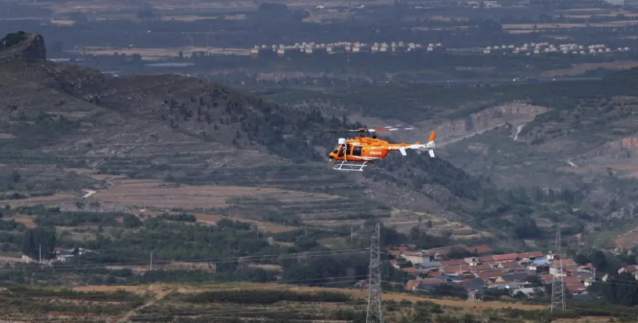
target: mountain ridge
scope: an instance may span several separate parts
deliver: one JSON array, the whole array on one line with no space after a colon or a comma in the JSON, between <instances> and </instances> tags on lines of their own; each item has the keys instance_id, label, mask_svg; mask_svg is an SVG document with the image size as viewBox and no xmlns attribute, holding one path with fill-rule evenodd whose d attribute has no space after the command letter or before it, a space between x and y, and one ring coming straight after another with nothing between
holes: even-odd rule
<instances>
[{"instance_id":1,"label":"mountain ridge","mask_svg":"<svg viewBox=\"0 0 638 323\"><path fill-rule=\"evenodd\" d=\"M134 178L152 178L177 183L270 186L336 194L353 201L343 212L344 217L351 217L351 212L359 212L361 217L389 217L389 207L411 208L451 215L447 204L468 198L464 196L456 197L457 191L444 181L431 182L426 189L406 186L399 175L391 175L400 169L421 168L420 174L428 174L430 165L420 158L423 163L391 160L375 164L386 176L373 176L335 172L328 164L326 153L336 141L336 137L326 129L344 129L360 126L334 116L325 115L312 108L301 109L274 104L215 83L177 75L130 76L118 77L103 74L96 70L45 61L28 61L18 59L0 64L2 74L0 92L5 98L0 104L10 112L0 118L3 131L16 138L0 142L0 149L6 157L36 155L51 162L76 167L88 167L106 174L119 174ZM358 211L359 201L370 201L371 193L396 195L413 194L415 203L403 203L390 199L381 199ZM464 172L448 167L438 168L439 176L421 175L420 180L427 183L431 178L443 178L450 172Z\"/></svg>"},{"instance_id":2,"label":"mountain ridge","mask_svg":"<svg viewBox=\"0 0 638 323\"><path fill-rule=\"evenodd\" d=\"M29 61L41 61L46 59L46 47L44 42L44 38L40 35L35 33L28 33L21 31L7 34L4 38L0 39L0 62L18 59Z\"/></svg>"}]
</instances>

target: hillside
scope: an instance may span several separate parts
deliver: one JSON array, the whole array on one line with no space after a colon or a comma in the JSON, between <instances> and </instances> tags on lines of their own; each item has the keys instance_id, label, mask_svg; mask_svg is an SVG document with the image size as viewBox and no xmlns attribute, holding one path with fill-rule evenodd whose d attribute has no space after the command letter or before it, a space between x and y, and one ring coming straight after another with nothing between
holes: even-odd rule
<instances>
[{"instance_id":1,"label":"hillside","mask_svg":"<svg viewBox=\"0 0 638 323\"><path fill-rule=\"evenodd\" d=\"M316 91L309 87L302 90L275 87L259 92L278 102L300 107L313 107L336 113L347 113L355 120L373 124L406 124L422 129L436 129L440 138L438 153L442 160L470 175L470 181L464 181L453 173L444 173L447 180L446 190L456 191L474 188L473 199L445 198L445 190L437 190L435 195L464 216L463 221L488 230L515 227L521 218L533 221L544 231L543 239L550 238L558 223L580 243L609 247L615 246L613 235L627 225L626 231L635 226L636 214L636 156L635 139L638 132L638 101L635 90L638 85L638 68L624 71L606 71L599 77L568 79L539 79L449 84L397 82L382 84L355 84ZM399 176L388 176L403 182L407 186L427 192L428 185L409 183L417 172L412 165ZM401 135L404 141L422 140L422 133L409 132ZM594 233L594 237L582 243L579 234ZM400 200L405 204L423 199L411 197ZM416 177L436 179L431 172ZM526 245L536 245L538 241L531 239Z\"/></svg>"},{"instance_id":2,"label":"hillside","mask_svg":"<svg viewBox=\"0 0 638 323\"><path fill-rule=\"evenodd\" d=\"M446 232L450 221L463 221L473 208L480 185L470 185L460 189L464 182L476 181L460 170L442 160L431 161L416 155L398 163L401 168L421 173L419 186L405 186L402 171L396 168L397 161L380 162L378 166L384 176L339 173L331 169L324 154L335 145L335 134L325 130L350 128L357 126L313 109L302 109L274 104L214 83L178 75L116 77L85 68L13 55L23 49L43 46L41 37L27 34L21 42L4 50L14 57L0 64L0 105L6 113L0 114L0 161L5 182L3 203L15 206L50 205L72 212L80 209L82 190L95 190L93 211L124 211L137 214L144 208L159 214L167 210L200 211L228 214L243 220L302 224L340 229L374 218L384 218L388 221L411 221L431 215L442 225L438 232ZM228 188L222 195L203 204L163 203L164 207L156 207L156 198L173 199L172 194L191 202L214 185ZM190 184L190 196L168 189L151 196L151 186ZM262 196L249 188L272 189L276 192ZM137 198L114 198L110 192L117 191ZM138 186L127 179L149 180L148 185ZM458 233L470 237L477 233L465 228ZM411 196L409 204L392 196ZM468 207L451 207L458 202ZM408 231L411 226L404 227L399 230Z\"/></svg>"},{"instance_id":3,"label":"hillside","mask_svg":"<svg viewBox=\"0 0 638 323\"><path fill-rule=\"evenodd\" d=\"M469 89L468 97L480 103L464 102L443 90L426 108L434 118L418 123L424 128L435 128L441 135L441 158L433 160L415 154L405 159L395 156L370 168L364 175L332 172L324 155L334 145L335 134L325 130L354 128L335 113L314 105L280 105L213 83L180 75L113 76L89 69L44 61L43 39L36 35L22 34L20 41L4 49L0 92L5 113L0 116L3 175L7 180L3 197L33 197L35 204L48 194L66 194L72 197L61 204L71 211L82 189L103 190L121 186L126 189L136 187L119 178L117 183L107 176L122 175L126 178L155 180L161 183L190 184L205 190L210 185L275 188L283 191L267 198L251 193L223 195L233 203L210 203L197 208L225 213L234 212L240 218L341 228L360 224L373 217L385 218L388 223L413 223L395 227L406 234L424 216L440 220L441 227L431 232L464 239L511 238L518 219L533 217L548 233L557 219L545 213L557 207L550 191L574 196L560 205L562 217L572 219L574 233L596 228L603 212L620 214L622 219L632 219L633 190L614 191L632 184L625 179L634 173L632 136L636 133L634 99L626 94L635 78L633 71L614 74L601 82L528 84ZM143 196L119 205L104 192L94 197L113 210L134 210L154 200ZM464 223L475 229L448 230L448 221ZM285 191L313 193L302 198L285 199ZM461 108L452 112L443 108L448 100L459 103ZM171 209L193 209L179 203L166 205ZM502 187L511 188L523 195L516 199ZM8 203L28 206L30 200L12 200ZM540 94L555 92L562 95L551 99ZM583 210L588 216L571 212L570 207ZM21 183L10 183L17 170ZM263 207L279 215L264 215ZM402 139L419 140L417 133ZM606 176L611 168L619 177ZM408 110L413 108L407 102L416 98L405 97ZM433 95L435 89L427 89L426 96ZM72 180L60 181L60 174ZM377 97L365 97L364 103Z\"/></svg>"},{"instance_id":4,"label":"hillside","mask_svg":"<svg viewBox=\"0 0 638 323\"><path fill-rule=\"evenodd\" d=\"M153 283L234 282L242 281L347 287L360 286L367 275L370 225L379 219L384 225L382 240L384 247L405 244L421 249L453 245L487 243L496 250L547 249L558 224L567 242L580 244L583 234L604 235L632 222L637 192L633 175L636 126L635 98L628 94L635 76L633 71L609 76L604 87L584 82L574 89L564 84L552 84L472 88L465 99L450 91L431 88L425 94L438 97L422 111L407 102L418 102L420 94L402 98L407 106L396 119L412 117L413 124L442 133L438 159L411 152L406 158L394 155L369 167L363 174L333 172L325 156L336 140L335 130L362 126L350 120L377 122L391 110L348 111L307 104L279 104L218 84L182 75L116 76L77 66L46 61L43 37L19 32L0 41L0 206L0 283L18 287L0 290L0 298L11 301L20 295L31 297L14 310L1 308L13 318L38 318L60 308L58 317L140 320L176 319L186 315L209 320L225 313L210 310L221 303L271 302L273 298L250 288L234 292L202 290L151 290L147 293L80 293L81 285L138 285ZM328 311L307 316L318 319L356 319L361 295L351 289L310 293L311 289L277 294L287 301L272 318L295 317L311 303L346 303L350 311ZM393 300L415 302L390 305L388 312L417 321L421 308L436 312L441 319L459 314L419 300L456 308L459 303L402 295L392 295ZM402 289L410 274L384 261L383 279L388 288ZM33 281L78 288L77 291L23 288ZM528 314L499 311L500 316L519 322ZM76 304L93 304L96 311L80 315ZM521 310L544 316L541 308L521 304ZM422 140L420 132L393 139ZM624 235L622 244L632 248L635 238ZM385 94L380 91L360 102L371 102ZM41 297L54 297L55 304L41 305ZM543 95L554 90L563 94L552 99ZM485 304L486 315L501 304ZM459 104L459 109L449 109L441 102ZM585 97L567 91L591 91ZM115 309L110 302L124 305Z\"/></svg>"},{"instance_id":5,"label":"hillside","mask_svg":"<svg viewBox=\"0 0 638 323\"><path fill-rule=\"evenodd\" d=\"M302 287L284 284L259 284L255 283L227 284L208 283L204 284L147 284L135 286L125 285L91 285L70 289L36 288L12 288L0 291L0 298L10 302L26 298L33 299L30 308L20 302L13 311L1 306L0 311L5 318L20 320L86 320L104 322L163 322L170 321L227 322L232 320L255 321L259 320L290 321L325 320L336 321L365 322L365 304L367 295L365 290L357 289ZM417 322L433 319L443 322L455 322L459 320L474 322L483 318L498 319L503 322L520 322L519 318L529 319L547 315L542 306L489 301L474 304L455 299L438 299L403 293L389 292L384 295L386 307L386 320ZM43 298L55 298L55 302L45 303ZM46 308L57 309L52 315Z\"/></svg>"}]
</instances>

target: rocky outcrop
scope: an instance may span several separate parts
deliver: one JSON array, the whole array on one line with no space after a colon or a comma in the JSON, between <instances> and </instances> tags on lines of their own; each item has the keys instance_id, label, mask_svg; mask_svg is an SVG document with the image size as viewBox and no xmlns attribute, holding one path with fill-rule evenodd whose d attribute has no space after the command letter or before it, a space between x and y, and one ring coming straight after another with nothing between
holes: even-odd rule
<instances>
[{"instance_id":1,"label":"rocky outcrop","mask_svg":"<svg viewBox=\"0 0 638 323\"><path fill-rule=\"evenodd\" d=\"M46 49L44 39L41 35L33 33L28 33L20 31L21 32L9 33L0 41L0 63L9 62L15 60L20 60L32 62L37 61L41 61L46 59Z\"/></svg>"},{"instance_id":2,"label":"rocky outcrop","mask_svg":"<svg viewBox=\"0 0 638 323\"><path fill-rule=\"evenodd\" d=\"M442 139L440 144L443 145L455 142L504 126L510 126L513 130L512 137L516 141L520 132L525 124L533 120L536 116L548 111L547 107L538 106L520 102L511 102L509 103L484 109L475 113L473 113L464 118L455 119L441 124L436 129Z\"/></svg>"},{"instance_id":3,"label":"rocky outcrop","mask_svg":"<svg viewBox=\"0 0 638 323\"><path fill-rule=\"evenodd\" d=\"M621 160L625 160L638 157L638 136L629 136L621 138L606 143L578 157L582 164L598 162L599 163L612 163Z\"/></svg>"}]
</instances>

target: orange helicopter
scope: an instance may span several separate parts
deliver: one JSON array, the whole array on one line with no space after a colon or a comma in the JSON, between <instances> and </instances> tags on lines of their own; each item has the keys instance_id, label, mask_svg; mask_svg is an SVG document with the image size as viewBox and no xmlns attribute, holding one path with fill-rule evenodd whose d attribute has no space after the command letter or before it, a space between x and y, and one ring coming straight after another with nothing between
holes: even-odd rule
<instances>
[{"instance_id":1,"label":"orange helicopter","mask_svg":"<svg viewBox=\"0 0 638 323\"><path fill-rule=\"evenodd\" d=\"M407 150L428 151L430 157L435 158L434 148L437 135L435 131L432 131L428 138L428 142L424 144L417 142L412 144L404 143L391 143L386 140L378 139L376 135L377 130L368 128L348 130L350 132L355 132L365 134L352 138L339 138L337 147L327 155L333 162L333 169L340 171L358 171L362 172L369 163L376 160L385 159L391 151L399 151L402 156L407 156ZM386 127L381 131L395 131L399 130L398 128ZM406 128L406 130L412 130L415 128Z\"/></svg>"}]
</instances>

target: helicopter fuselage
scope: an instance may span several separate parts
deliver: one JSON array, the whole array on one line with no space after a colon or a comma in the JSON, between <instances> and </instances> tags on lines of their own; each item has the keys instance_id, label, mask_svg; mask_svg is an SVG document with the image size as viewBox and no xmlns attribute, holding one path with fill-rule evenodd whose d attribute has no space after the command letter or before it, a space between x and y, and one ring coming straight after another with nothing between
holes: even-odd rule
<instances>
[{"instance_id":1,"label":"helicopter fuselage","mask_svg":"<svg viewBox=\"0 0 638 323\"><path fill-rule=\"evenodd\" d=\"M344 161L363 162L377 160L386 158L390 151L399 149L404 144L392 144L385 140L369 137L356 137L344 141L346 143L340 143L333 151L329 153L329 158L336 161Z\"/></svg>"},{"instance_id":2,"label":"helicopter fuselage","mask_svg":"<svg viewBox=\"0 0 638 323\"><path fill-rule=\"evenodd\" d=\"M348 139L340 137L336 148L327 155L334 163L333 169L341 171L361 171L371 162L386 158L391 151L399 151L405 158L408 150L427 151L431 158L435 158L434 147L435 149L436 132L432 131L426 144L418 142L410 144L406 143L391 143L383 139L379 139L375 136L361 136Z\"/></svg>"}]
</instances>

